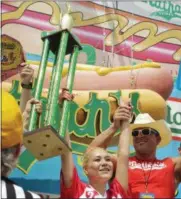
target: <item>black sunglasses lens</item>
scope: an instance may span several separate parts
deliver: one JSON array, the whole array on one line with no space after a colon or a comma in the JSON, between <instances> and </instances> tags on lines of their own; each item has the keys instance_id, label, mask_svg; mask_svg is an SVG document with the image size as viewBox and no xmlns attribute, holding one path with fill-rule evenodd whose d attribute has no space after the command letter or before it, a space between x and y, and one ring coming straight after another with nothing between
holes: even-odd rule
<instances>
[{"instance_id":1,"label":"black sunglasses lens","mask_svg":"<svg viewBox=\"0 0 181 199\"><path fill-rule=\"evenodd\" d=\"M155 136L159 136L159 134L156 130L152 129L151 128L151 133L157 135Z\"/></svg>"},{"instance_id":2,"label":"black sunglasses lens","mask_svg":"<svg viewBox=\"0 0 181 199\"><path fill-rule=\"evenodd\" d=\"M150 130L148 129L143 129L142 132L143 135L149 135L150 134Z\"/></svg>"},{"instance_id":3,"label":"black sunglasses lens","mask_svg":"<svg viewBox=\"0 0 181 199\"><path fill-rule=\"evenodd\" d=\"M138 136L139 132L138 130L134 130L132 133L132 136L135 136L133 137Z\"/></svg>"}]
</instances>

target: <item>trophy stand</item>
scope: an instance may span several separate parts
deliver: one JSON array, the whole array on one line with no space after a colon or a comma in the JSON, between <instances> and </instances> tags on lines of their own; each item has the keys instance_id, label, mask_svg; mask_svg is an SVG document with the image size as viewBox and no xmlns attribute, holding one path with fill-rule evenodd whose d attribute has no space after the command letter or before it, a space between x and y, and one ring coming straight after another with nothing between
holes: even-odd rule
<instances>
[{"instance_id":1,"label":"trophy stand","mask_svg":"<svg viewBox=\"0 0 181 199\"><path fill-rule=\"evenodd\" d=\"M36 126L38 117L35 108L34 104L32 107L28 131L24 135L24 145L38 160L42 160L46 159L63 154L72 149L67 145L67 143L64 139L66 133L69 116L70 106L70 102L64 99L62 110L62 115L61 122L56 116L56 110L60 109L59 100L59 92L65 55L71 54L69 65L68 75L67 80L67 88L71 94L74 80L78 53L82 48L80 44L76 40L72 34L67 30L62 30L50 32L43 32L41 37L43 41L43 49L42 56L40 64L34 98L40 101L43 86L48 58L49 54L53 52L54 58L54 62L52 70L52 74L48 92L47 103L47 107L45 116L44 127L37 129L36 130ZM58 122L60 122L60 128L57 130Z\"/></svg>"}]
</instances>

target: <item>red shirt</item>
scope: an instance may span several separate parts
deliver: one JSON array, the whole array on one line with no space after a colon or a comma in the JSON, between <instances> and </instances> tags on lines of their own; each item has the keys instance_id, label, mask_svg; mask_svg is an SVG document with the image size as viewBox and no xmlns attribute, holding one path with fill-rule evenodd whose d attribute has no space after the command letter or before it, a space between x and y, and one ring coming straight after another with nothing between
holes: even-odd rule
<instances>
[{"instance_id":1,"label":"red shirt","mask_svg":"<svg viewBox=\"0 0 181 199\"><path fill-rule=\"evenodd\" d=\"M131 189L133 199L134 198L139 198L140 193L144 193L146 192L145 183L145 177L147 180L148 176L149 176L147 189L148 193L153 193L155 198L174 198L175 189L174 166L173 162L171 158L167 158L162 160L156 160L151 162L149 161L140 161L135 158L136 157L131 157L129 160L129 182Z\"/></svg>"},{"instance_id":2,"label":"red shirt","mask_svg":"<svg viewBox=\"0 0 181 199\"><path fill-rule=\"evenodd\" d=\"M110 185L110 188L105 192L104 196L103 196L95 190L92 186L82 182L79 177L77 173L76 168L74 168L73 177L72 183L70 187L68 188L65 187L62 172L61 175L61 198L67 198L65 199L72 198L130 198L129 193L126 193L120 184L115 178Z\"/></svg>"}]
</instances>

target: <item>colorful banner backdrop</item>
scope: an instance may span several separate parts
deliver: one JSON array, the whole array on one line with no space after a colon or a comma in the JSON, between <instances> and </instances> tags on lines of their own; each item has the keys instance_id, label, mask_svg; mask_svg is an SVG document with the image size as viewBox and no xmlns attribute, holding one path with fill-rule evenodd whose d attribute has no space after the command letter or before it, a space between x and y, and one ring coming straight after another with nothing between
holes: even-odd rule
<instances>
[{"instance_id":1,"label":"colorful banner backdrop","mask_svg":"<svg viewBox=\"0 0 181 199\"><path fill-rule=\"evenodd\" d=\"M166 100L167 106L167 115L166 120L172 132L172 142L168 145L158 149L157 156L163 158L168 156L175 157L179 155L178 148L181 142L181 65L179 66L181 59L181 5L180 1L132 1L128 2L100 1L73 1L68 3L71 9L71 14L74 20L74 26L72 32L82 44L83 49L79 55L75 83L76 90L80 90L81 93L88 92L91 90L107 90L114 92L118 89L150 89L158 93ZM42 50L41 31L51 31L59 28L61 23L61 15L67 12L67 3L60 1L1 1L2 17L2 51L1 60L3 64L2 73L3 87L10 91L18 100L20 96L19 77L20 68L19 63L24 60L24 52L27 61L32 64L35 70L35 78L37 72ZM18 168L14 170L11 177L26 188L39 192L50 194L58 194L60 189L59 184L59 180L61 164L59 157L40 162L36 162L33 157L27 156L23 147ZM74 151L74 160L79 173L83 182L87 180L81 168L81 156L77 155L82 153L78 144L73 143ZM47 70L43 98L45 103L47 89L51 71L53 57L50 57ZM103 128L109 127L110 122L108 119ZM107 107L106 102L103 97L104 103L100 103L100 106ZM78 81L92 80L89 83L83 83ZM87 101L86 107L90 108L91 103ZM144 62L152 64L145 68ZM70 56L66 56L65 65L68 61ZM179 189L178 198L181 197L181 189ZM99 101L93 93L94 101ZM175 83L172 89L172 79ZM103 108L105 113L109 109ZM135 152L131 146L131 153ZM22 56L17 56L17 51ZM65 66L64 76L67 70ZM116 148L112 148L109 150L116 150ZM7 45L7 38L10 43ZM125 66L124 69L119 66ZM98 80L99 84L95 84Z\"/></svg>"}]
</instances>

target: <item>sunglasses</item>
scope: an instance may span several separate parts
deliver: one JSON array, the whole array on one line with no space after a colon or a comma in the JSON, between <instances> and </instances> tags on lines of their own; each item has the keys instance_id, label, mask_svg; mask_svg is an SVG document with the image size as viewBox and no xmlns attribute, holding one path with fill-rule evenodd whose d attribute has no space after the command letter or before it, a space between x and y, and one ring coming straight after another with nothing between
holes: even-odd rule
<instances>
[{"instance_id":1,"label":"sunglasses","mask_svg":"<svg viewBox=\"0 0 181 199\"><path fill-rule=\"evenodd\" d=\"M153 134L157 136L159 136L159 134L156 130L149 128L146 128L142 129L137 129L132 131L132 136L135 137L139 135L139 133L142 133L142 135L149 135Z\"/></svg>"}]
</instances>

